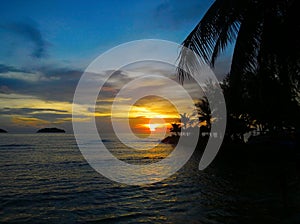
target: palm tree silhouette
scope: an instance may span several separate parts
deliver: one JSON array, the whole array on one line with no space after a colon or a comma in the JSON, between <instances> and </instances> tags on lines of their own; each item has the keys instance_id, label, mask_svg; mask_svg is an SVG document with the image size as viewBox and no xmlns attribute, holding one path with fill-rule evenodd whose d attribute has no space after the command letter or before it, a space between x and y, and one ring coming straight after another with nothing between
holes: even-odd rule
<instances>
[{"instance_id":1,"label":"palm tree silhouette","mask_svg":"<svg viewBox=\"0 0 300 224\"><path fill-rule=\"evenodd\" d=\"M286 53L300 56L296 50L300 49L298 45L299 41L297 30L299 30L297 11L299 5L299 1L289 0L274 0L270 1L264 0L247 0L243 1L237 0L216 0L199 23L183 42L183 46L188 48L199 54L204 61L214 66L216 60L220 53L224 51L229 44L236 41L231 70L236 70L240 72L243 70L248 71L252 71L260 62L263 53L268 53L274 46L273 50L282 51L280 42L288 33L292 33L294 37L288 37L288 39L293 38L293 46L298 49L293 49L289 46L291 51ZM184 65L188 64L186 58L185 51L181 51L180 63ZM280 33L283 29L287 32Z\"/></svg>"},{"instance_id":2,"label":"palm tree silhouette","mask_svg":"<svg viewBox=\"0 0 300 224\"><path fill-rule=\"evenodd\" d=\"M190 122L190 117L186 114L188 113L182 113L184 114L179 114L180 116L180 120L183 125L183 128L186 129L187 129L188 126Z\"/></svg>"},{"instance_id":3,"label":"palm tree silhouette","mask_svg":"<svg viewBox=\"0 0 300 224\"><path fill-rule=\"evenodd\" d=\"M229 89L227 98L231 105L229 109L231 113L240 114L245 113L243 106L246 102L244 98L247 91L250 87L246 86L247 81L249 84L249 74L252 74L255 79L255 85L251 87L254 94L247 96L249 99L248 103L255 102L255 110L257 110L265 122L272 125L278 123L278 119L270 122L269 116L273 114L277 110L279 98L284 108L294 108L286 111L282 119L289 120L293 115L294 111L300 112L300 43L300 29L298 11L300 7L300 1L292 0L215 0L202 19L184 41L182 49L179 58L178 75L182 82L192 72L195 65L195 61L191 59L188 49L190 49L200 56L201 61L213 67L219 55L227 49L230 45L234 44L234 48L232 58L230 72L228 78ZM293 119L292 124L297 122ZM300 121L296 125L300 125Z\"/></svg>"},{"instance_id":4,"label":"palm tree silhouette","mask_svg":"<svg viewBox=\"0 0 300 224\"><path fill-rule=\"evenodd\" d=\"M171 127L170 132L176 133L174 134L177 136L179 136L179 134L181 131L181 129L180 124L176 123L174 123L170 124L172 125L172 129Z\"/></svg>"},{"instance_id":5,"label":"palm tree silhouette","mask_svg":"<svg viewBox=\"0 0 300 224\"><path fill-rule=\"evenodd\" d=\"M203 98L199 100L199 101L195 103L196 110L198 114L198 118L200 123L203 122L207 123L206 124L207 129L210 130L211 126L212 114L207 97L205 96L203 96Z\"/></svg>"}]
</instances>

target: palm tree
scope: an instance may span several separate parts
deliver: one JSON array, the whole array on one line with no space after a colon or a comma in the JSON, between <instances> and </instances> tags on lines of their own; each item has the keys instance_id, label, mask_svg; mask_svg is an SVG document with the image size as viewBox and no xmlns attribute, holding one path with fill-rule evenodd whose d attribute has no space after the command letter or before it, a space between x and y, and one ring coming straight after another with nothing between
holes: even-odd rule
<instances>
[{"instance_id":1,"label":"palm tree","mask_svg":"<svg viewBox=\"0 0 300 224\"><path fill-rule=\"evenodd\" d=\"M176 123L174 123L170 124L172 125L172 129L171 127L170 132L176 133L174 134L177 136L179 136L179 134L181 131L181 129L180 124Z\"/></svg>"},{"instance_id":2,"label":"palm tree","mask_svg":"<svg viewBox=\"0 0 300 224\"><path fill-rule=\"evenodd\" d=\"M207 123L206 124L207 130L210 130L211 126L212 114L207 97L205 96L203 96L203 98L199 100L195 104L196 110L198 114L198 118L200 123L203 122Z\"/></svg>"},{"instance_id":3,"label":"palm tree","mask_svg":"<svg viewBox=\"0 0 300 224\"><path fill-rule=\"evenodd\" d=\"M180 116L180 120L183 125L183 128L186 129L187 129L187 127L190 122L190 117L186 114L188 113L182 113L184 114L179 114Z\"/></svg>"},{"instance_id":4,"label":"palm tree","mask_svg":"<svg viewBox=\"0 0 300 224\"><path fill-rule=\"evenodd\" d=\"M274 92L285 92L280 96L284 101L299 105L300 99L300 34L300 29L298 11L300 9L298 0L216 0L211 6L202 19L184 41L182 50L179 57L179 67L183 69L178 69L179 78L183 81L192 71L193 66L195 62L190 60L188 49L190 49L199 55L203 62L207 63L214 67L217 58L230 44L234 44L234 48L228 82L229 82L230 90L229 98L237 108L233 108L235 111L243 102L244 87L243 83L249 74L256 74L257 78L256 86L259 103L260 102L259 106L264 107L269 114L274 109L276 102L270 100Z\"/></svg>"}]
</instances>

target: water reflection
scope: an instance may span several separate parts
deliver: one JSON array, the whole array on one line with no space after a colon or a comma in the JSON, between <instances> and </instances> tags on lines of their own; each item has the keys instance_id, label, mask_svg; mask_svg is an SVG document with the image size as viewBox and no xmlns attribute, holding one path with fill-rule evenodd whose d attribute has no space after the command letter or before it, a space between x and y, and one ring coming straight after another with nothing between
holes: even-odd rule
<instances>
[{"instance_id":1,"label":"water reflection","mask_svg":"<svg viewBox=\"0 0 300 224\"><path fill-rule=\"evenodd\" d=\"M112 182L94 171L85 161L76 146L72 135L38 135L9 135L4 139L0 139L0 190L0 206L3 210L0 214L0 222L57 223L95 222L114 223L248 223L299 223L299 195L300 189L297 181L289 181L287 197L288 201L288 208L283 204L279 177L279 172L272 172L279 164L269 162L267 167L265 163L253 163L250 156L239 162L233 157L220 156L206 171L199 172L198 167L200 155L195 154L189 162L178 172L162 182L140 186L129 186ZM292 170L292 164L287 164L288 170ZM293 180L291 176L286 177ZM150 160L152 155L148 155Z\"/></svg>"}]
</instances>

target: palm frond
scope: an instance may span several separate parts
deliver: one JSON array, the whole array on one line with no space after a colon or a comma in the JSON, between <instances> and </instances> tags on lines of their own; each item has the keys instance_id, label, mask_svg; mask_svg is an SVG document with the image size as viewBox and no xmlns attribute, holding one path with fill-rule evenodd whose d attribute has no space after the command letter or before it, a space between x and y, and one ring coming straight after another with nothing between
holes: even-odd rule
<instances>
[{"instance_id":1,"label":"palm frond","mask_svg":"<svg viewBox=\"0 0 300 224\"><path fill-rule=\"evenodd\" d=\"M239 31L236 41L232 61L230 74L233 76L241 75L241 73L254 72L257 68L257 58L260 50L261 32L262 32L261 23L254 23L249 20L245 19L241 25Z\"/></svg>"},{"instance_id":2,"label":"palm frond","mask_svg":"<svg viewBox=\"0 0 300 224\"><path fill-rule=\"evenodd\" d=\"M219 54L225 49L227 45L235 40L238 30L240 18L240 7L236 4L236 1L224 0L216 0L199 23L184 41L182 45L185 47L181 49L179 57L179 69L177 70L180 80L183 81L185 77L189 77L189 72L192 72L192 68L196 67L198 63L206 63L214 66L215 61ZM189 49L200 56L200 62L195 59L196 57L192 55L187 49Z\"/></svg>"},{"instance_id":3,"label":"palm frond","mask_svg":"<svg viewBox=\"0 0 300 224\"><path fill-rule=\"evenodd\" d=\"M240 24L238 21L234 20L235 21L229 21L228 23L224 23L224 27L223 27L215 44L214 50L211 57L210 63L213 68L216 60L220 53L221 53L225 50L228 45L229 44L233 44L236 39L239 29Z\"/></svg>"}]
</instances>

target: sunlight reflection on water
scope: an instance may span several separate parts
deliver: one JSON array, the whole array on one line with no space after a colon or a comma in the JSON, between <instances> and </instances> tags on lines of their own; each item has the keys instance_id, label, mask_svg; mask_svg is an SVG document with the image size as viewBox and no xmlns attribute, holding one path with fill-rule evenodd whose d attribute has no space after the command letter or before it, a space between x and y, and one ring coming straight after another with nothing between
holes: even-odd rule
<instances>
[{"instance_id":1,"label":"sunlight reflection on water","mask_svg":"<svg viewBox=\"0 0 300 224\"><path fill-rule=\"evenodd\" d=\"M185 222L204 223L224 223L224 219L231 223L237 223L245 214L256 214L261 220L278 222L281 218L281 208L272 197L263 196L265 201L260 203L251 203L255 197L259 198L259 194L252 194L250 189L235 180L243 178L226 167L213 165L202 173L198 169L199 158L194 157L178 172L162 182L141 186L129 186L112 182L95 171L87 164L76 145L73 135L65 134L8 134L0 137L0 205L1 209L0 216L0 222L57 223L70 223L94 221L101 221L105 223L181 223ZM113 144L116 154L120 159L137 162L141 160L149 161L159 159L167 154L168 150L172 150L169 145L165 145L155 151L156 153L149 152L137 154L129 151L122 151L114 141L107 141L107 144ZM266 203L273 204L271 210L265 209L263 213L258 211L263 209ZM242 223L250 223L255 220L249 215L247 220Z\"/></svg>"}]
</instances>

